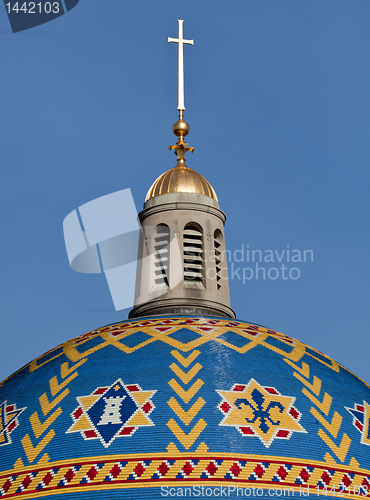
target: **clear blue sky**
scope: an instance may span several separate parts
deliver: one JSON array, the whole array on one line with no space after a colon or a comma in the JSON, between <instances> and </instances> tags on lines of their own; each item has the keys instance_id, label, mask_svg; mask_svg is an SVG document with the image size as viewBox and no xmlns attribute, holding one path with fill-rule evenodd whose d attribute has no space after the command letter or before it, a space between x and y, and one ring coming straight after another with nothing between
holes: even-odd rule
<instances>
[{"instance_id":1,"label":"clear blue sky","mask_svg":"<svg viewBox=\"0 0 370 500\"><path fill-rule=\"evenodd\" d=\"M1 194L2 330L0 380L55 345L105 324L126 319L128 311L115 312L104 275L81 275L70 270L63 241L62 222L67 214L84 203L120 189L131 188L138 211L154 178L175 165L175 156L166 149L175 140L170 128L177 117L177 48L166 39L177 36L177 19L184 19L184 36L195 40L194 47L185 46L185 117L192 127L187 142L196 149L187 164L204 175L217 192L222 210L227 213L226 244L232 253L244 247L244 262L234 262L234 270L257 265L247 261L246 249L274 250L313 250L313 262L259 262L264 268L298 267L300 279L253 279L242 282L236 273L230 281L231 301L238 318L271 327L321 350L370 383L369 288L369 240L370 4L368 0L247 0L222 1L82 0L72 11L50 23L13 35L4 9L0 9L1 78L0 147L2 170Z\"/></svg>"}]
</instances>

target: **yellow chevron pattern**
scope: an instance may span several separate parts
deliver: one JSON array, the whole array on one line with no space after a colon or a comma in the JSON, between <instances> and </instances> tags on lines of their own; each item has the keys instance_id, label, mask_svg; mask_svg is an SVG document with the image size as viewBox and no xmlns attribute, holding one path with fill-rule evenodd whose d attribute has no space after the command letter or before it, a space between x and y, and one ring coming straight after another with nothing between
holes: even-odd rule
<instances>
[{"instance_id":1,"label":"yellow chevron pattern","mask_svg":"<svg viewBox=\"0 0 370 500\"><path fill-rule=\"evenodd\" d=\"M321 390L321 380L319 379L315 376L314 377L313 383L310 383L297 373L294 372L293 375L299 380L307 387L316 395L320 395L319 394Z\"/></svg>"},{"instance_id":2,"label":"yellow chevron pattern","mask_svg":"<svg viewBox=\"0 0 370 500\"><path fill-rule=\"evenodd\" d=\"M52 397L57 396L50 400L46 392L39 397L39 403L43 416L47 416L46 420L42 422L38 412L34 412L30 418L30 422L34 436L38 440L50 427L54 422L62 413L62 409L59 407L52 411L69 393L69 389L65 387L79 375L76 369L88 359L84 359L69 368L68 362L63 363L60 368L60 373L62 379L60 383L57 376L52 377L49 381L50 392ZM51 428L42 439L34 444L29 434L27 434L20 440L29 463L33 462L55 436L55 430ZM60 394L57 393L64 389Z\"/></svg>"},{"instance_id":3,"label":"yellow chevron pattern","mask_svg":"<svg viewBox=\"0 0 370 500\"><path fill-rule=\"evenodd\" d=\"M344 433L340 444L336 445L332 439L321 429L319 429L318 434L321 438L331 449L339 459L340 461L344 461L347 455L351 442L351 440L346 433Z\"/></svg>"},{"instance_id":4,"label":"yellow chevron pattern","mask_svg":"<svg viewBox=\"0 0 370 500\"><path fill-rule=\"evenodd\" d=\"M32 463L39 454L53 438L55 436L55 432L52 428L48 433L38 444L34 446L28 433L22 438L21 442L29 462Z\"/></svg>"},{"instance_id":5,"label":"yellow chevron pattern","mask_svg":"<svg viewBox=\"0 0 370 500\"><path fill-rule=\"evenodd\" d=\"M70 383L74 378L78 376L77 372L74 372L72 375L65 380L60 383L58 383L58 381L57 376L54 376L49 382L50 387L51 395L54 396L62 389Z\"/></svg>"},{"instance_id":6,"label":"yellow chevron pattern","mask_svg":"<svg viewBox=\"0 0 370 500\"><path fill-rule=\"evenodd\" d=\"M337 438L340 430L343 418L336 410L334 413L331 422L327 420L324 416L329 416L332 403L332 398L328 393L324 393L321 401L315 396L320 396L321 392L322 382L318 377L314 376L312 382L309 381L310 375L310 368L308 364L302 362L301 368L289 359L285 358L284 361L289 365L296 370L292 375L302 382L305 387L301 391L314 405L310 411L317 419L326 430L330 433L331 437L325 432L323 428L319 428L318 436L323 440L333 453L341 462L345 461L351 444L351 440L347 434L343 433L340 443L336 444L332 438ZM324 458L327 460L333 459L331 455L327 453Z\"/></svg>"},{"instance_id":7,"label":"yellow chevron pattern","mask_svg":"<svg viewBox=\"0 0 370 500\"><path fill-rule=\"evenodd\" d=\"M206 401L200 396L191 407L189 410L185 411L180 405L175 398L172 397L168 402L169 406L185 425L189 425L193 419L204 405Z\"/></svg>"},{"instance_id":8,"label":"yellow chevron pattern","mask_svg":"<svg viewBox=\"0 0 370 500\"><path fill-rule=\"evenodd\" d=\"M200 379L199 379L193 383L191 387L187 390L184 390L179 384L176 380L172 379L168 383L170 386L185 403L188 403L203 385L205 383Z\"/></svg>"},{"instance_id":9,"label":"yellow chevron pattern","mask_svg":"<svg viewBox=\"0 0 370 500\"><path fill-rule=\"evenodd\" d=\"M40 419L37 412L33 413L30 418L32 429L36 438L38 439L41 435L56 419L62 412L61 408L57 408L47 419L44 423L41 423Z\"/></svg>"},{"instance_id":10,"label":"yellow chevron pattern","mask_svg":"<svg viewBox=\"0 0 370 500\"><path fill-rule=\"evenodd\" d=\"M304 388L303 390L302 388L302 393L306 395L325 415L328 415L330 411L332 401L332 397L327 393L324 394L322 403L317 398Z\"/></svg>"},{"instance_id":11,"label":"yellow chevron pattern","mask_svg":"<svg viewBox=\"0 0 370 500\"><path fill-rule=\"evenodd\" d=\"M175 350L174 349L171 353L177 360L177 361L185 367L188 367L196 358L200 353L200 351L196 350L193 351L189 356L185 358L181 353Z\"/></svg>"},{"instance_id":12,"label":"yellow chevron pattern","mask_svg":"<svg viewBox=\"0 0 370 500\"><path fill-rule=\"evenodd\" d=\"M42 394L39 398L39 401L43 414L46 415L57 405L70 393L69 389L65 389L62 393L53 400L49 402L48 397L46 393Z\"/></svg>"},{"instance_id":13,"label":"yellow chevron pattern","mask_svg":"<svg viewBox=\"0 0 370 500\"><path fill-rule=\"evenodd\" d=\"M202 419L198 420L189 432L185 432L174 419L170 419L167 425L177 439L186 450L189 450L196 440L208 424ZM190 409L186 410L182 407L179 401L172 396L167 403L182 423L188 426L195 418L206 402L202 397L198 397L192 405ZM204 383L201 379L197 379L186 391L175 379L171 379L168 384L182 400L187 404L195 395ZM204 367L198 362L186 372L176 363L171 363L170 368L180 380L184 384L188 384L198 373ZM187 368L193 363L200 353L200 351L193 351L189 356L185 357L178 351L173 350L171 353L181 365ZM174 447L174 443L170 443L170 447Z\"/></svg>"},{"instance_id":14,"label":"yellow chevron pattern","mask_svg":"<svg viewBox=\"0 0 370 500\"><path fill-rule=\"evenodd\" d=\"M197 364L190 370L186 373L177 365L173 362L170 366L170 368L180 379L184 384L188 384L191 379L196 375L202 367L199 363L195 363Z\"/></svg>"},{"instance_id":15,"label":"yellow chevron pattern","mask_svg":"<svg viewBox=\"0 0 370 500\"><path fill-rule=\"evenodd\" d=\"M207 425L203 419L199 419L193 428L189 433L185 433L176 422L172 419L166 424L170 429L186 450L189 450L195 441Z\"/></svg>"},{"instance_id":16,"label":"yellow chevron pattern","mask_svg":"<svg viewBox=\"0 0 370 500\"><path fill-rule=\"evenodd\" d=\"M313 407L312 406L311 411L311 412L319 421L331 434L334 438L336 438L338 434L343 418L337 411L335 411L331 423L327 422L323 416Z\"/></svg>"}]
</instances>

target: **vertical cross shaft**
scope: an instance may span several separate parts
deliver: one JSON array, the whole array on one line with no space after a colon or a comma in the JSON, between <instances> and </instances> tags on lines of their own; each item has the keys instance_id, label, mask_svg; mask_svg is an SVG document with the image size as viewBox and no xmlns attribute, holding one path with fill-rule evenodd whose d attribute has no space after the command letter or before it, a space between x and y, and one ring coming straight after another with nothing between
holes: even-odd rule
<instances>
[{"instance_id":1,"label":"vertical cross shaft","mask_svg":"<svg viewBox=\"0 0 370 500\"><path fill-rule=\"evenodd\" d=\"M168 42L174 42L178 43L178 105L177 110L181 111L185 110L184 101L184 70L183 47L184 44L189 44L193 45L195 41L183 39L183 20L178 20L179 26L179 34L177 39L168 37Z\"/></svg>"}]
</instances>

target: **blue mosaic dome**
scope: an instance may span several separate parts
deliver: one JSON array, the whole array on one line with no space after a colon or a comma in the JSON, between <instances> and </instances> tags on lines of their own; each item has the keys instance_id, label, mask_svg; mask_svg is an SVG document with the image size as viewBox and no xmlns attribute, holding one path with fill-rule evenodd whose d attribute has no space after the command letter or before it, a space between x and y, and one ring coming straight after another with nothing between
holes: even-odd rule
<instances>
[{"instance_id":1,"label":"blue mosaic dome","mask_svg":"<svg viewBox=\"0 0 370 500\"><path fill-rule=\"evenodd\" d=\"M0 498L119 499L178 497L217 498L221 496L270 498L276 496L370 498L370 388L361 380L330 358L298 341L267 328L236 320L176 316L133 320L106 326L71 340L39 357L3 382L0 389Z\"/></svg>"}]
</instances>

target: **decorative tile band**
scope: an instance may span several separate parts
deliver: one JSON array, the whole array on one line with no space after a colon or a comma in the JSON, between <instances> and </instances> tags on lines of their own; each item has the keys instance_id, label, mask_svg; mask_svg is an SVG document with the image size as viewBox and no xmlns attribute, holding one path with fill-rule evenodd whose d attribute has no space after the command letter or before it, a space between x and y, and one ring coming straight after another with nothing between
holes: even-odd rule
<instances>
[{"instance_id":1,"label":"decorative tile band","mask_svg":"<svg viewBox=\"0 0 370 500\"><path fill-rule=\"evenodd\" d=\"M44 354L30 363L28 371L32 372L56 358L65 354L70 361L76 362L108 346L112 346L128 354L144 347L154 342L163 342L184 352L188 352L210 341L214 341L239 353L244 353L258 346L271 350L294 361L298 361L306 354L333 370L340 373L340 365L320 352L284 334L256 325L239 321L198 318L161 318L119 323L107 326L87 333L67 342ZM183 328L192 331L194 335L194 340L184 343L176 338L176 333ZM99 339L100 343L90 347L89 342L93 339ZM271 342L271 338L275 339L278 346Z\"/></svg>"},{"instance_id":2,"label":"decorative tile band","mask_svg":"<svg viewBox=\"0 0 370 500\"><path fill-rule=\"evenodd\" d=\"M260 488L289 488L296 491L308 486L316 492L321 491L324 496L343 496L344 492L346 498L370 498L370 475L367 471L352 470L347 466L333 466L323 463L317 464L299 463L299 461L266 460L245 458L227 458L215 456L205 457L196 457L192 454L187 457L139 458L116 459L99 461L77 461L66 464L51 463L39 468L20 472L14 471L5 476L0 476L0 499L19 497L23 499L36 498L47 495L56 495L71 492L144 487L177 486L186 486L198 484L206 484L221 485L234 484L244 488L256 486Z\"/></svg>"}]
</instances>

